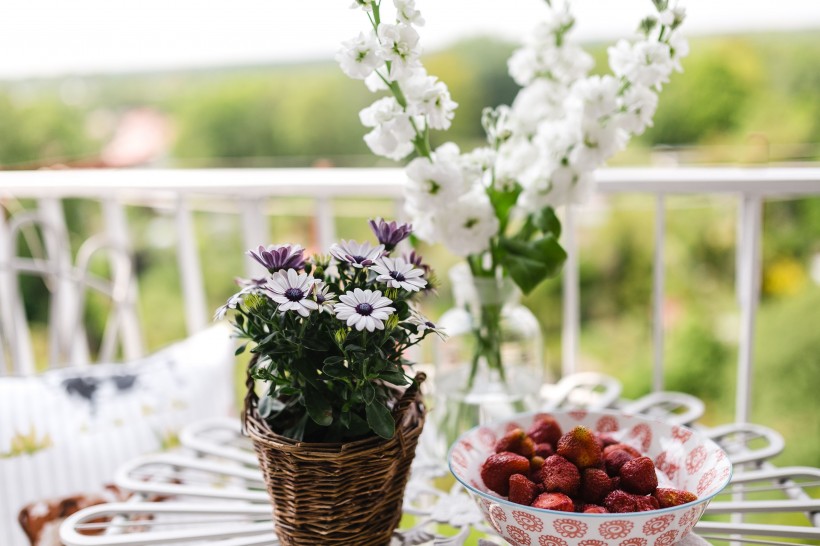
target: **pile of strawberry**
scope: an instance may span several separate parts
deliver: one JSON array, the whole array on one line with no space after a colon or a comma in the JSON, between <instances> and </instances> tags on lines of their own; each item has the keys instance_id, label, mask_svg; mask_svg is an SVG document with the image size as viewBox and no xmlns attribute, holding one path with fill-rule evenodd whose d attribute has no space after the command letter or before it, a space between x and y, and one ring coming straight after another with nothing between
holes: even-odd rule
<instances>
[{"instance_id":1,"label":"pile of strawberry","mask_svg":"<svg viewBox=\"0 0 820 546\"><path fill-rule=\"evenodd\" d=\"M697 496L688 491L659 487L654 462L631 446L617 441L607 434L599 434L579 425L564 435L556 420L551 415L539 414L527 432L517 428L510 430L496 443L495 452L486 459L481 468L481 477L488 488L513 502L539 508L571 512L596 513L619 513L648 511L675 506L696 500Z\"/></svg>"}]
</instances>

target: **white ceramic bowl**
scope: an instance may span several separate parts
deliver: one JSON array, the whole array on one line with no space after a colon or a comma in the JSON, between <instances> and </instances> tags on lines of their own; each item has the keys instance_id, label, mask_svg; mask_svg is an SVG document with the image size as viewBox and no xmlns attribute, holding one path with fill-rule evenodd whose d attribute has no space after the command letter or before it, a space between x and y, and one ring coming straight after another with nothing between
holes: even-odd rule
<instances>
[{"instance_id":1,"label":"white ceramic bowl","mask_svg":"<svg viewBox=\"0 0 820 546\"><path fill-rule=\"evenodd\" d=\"M487 522L510 544L517 546L671 546L685 537L701 517L708 504L731 480L732 468L725 452L711 440L689 428L613 411L550 412L565 433L579 424L600 432L607 432L624 443L631 445L653 460L656 466L669 480L669 486L697 494L698 500L683 505L648 512L595 514L563 512L536 508L513 503L489 490L481 479L480 468L488 456L494 452L495 443L512 425L528 430L536 414L523 414L506 421L474 428L461 436L451 447L448 459L450 470L478 504Z\"/></svg>"}]
</instances>

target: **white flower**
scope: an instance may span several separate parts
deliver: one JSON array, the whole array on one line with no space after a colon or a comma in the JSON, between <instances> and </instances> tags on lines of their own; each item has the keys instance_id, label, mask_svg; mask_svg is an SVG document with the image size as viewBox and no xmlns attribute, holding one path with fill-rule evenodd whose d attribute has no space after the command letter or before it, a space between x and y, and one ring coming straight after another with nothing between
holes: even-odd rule
<instances>
[{"instance_id":1,"label":"white flower","mask_svg":"<svg viewBox=\"0 0 820 546\"><path fill-rule=\"evenodd\" d=\"M316 302L307 298L312 286L318 281L313 277L305 273L298 274L295 269L289 269L285 272L280 270L273 275L265 286L265 290L271 293L270 298L279 304L278 309L281 313L292 309L304 317L308 316L311 310L315 310L319 307Z\"/></svg>"},{"instance_id":2,"label":"white flower","mask_svg":"<svg viewBox=\"0 0 820 546\"><path fill-rule=\"evenodd\" d=\"M624 148L629 136L615 123L610 123L603 125L596 120L585 119L582 128L583 140L571 150L568 157L571 166L581 172L590 171L600 166L613 155Z\"/></svg>"},{"instance_id":3,"label":"white flower","mask_svg":"<svg viewBox=\"0 0 820 546\"><path fill-rule=\"evenodd\" d=\"M414 268L412 263L407 263L402 257L394 258L384 257L379 260L370 269L378 274L375 280L383 282L394 288L401 288L408 291L415 292L427 285L427 281L422 278L423 270Z\"/></svg>"},{"instance_id":4,"label":"white flower","mask_svg":"<svg viewBox=\"0 0 820 546\"><path fill-rule=\"evenodd\" d=\"M325 311L331 314L333 313L335 302L333 301L336 295L335 293L329 292L329 286L322 281L317 281L313 288L313 296L318 306L319 311L321 312Z\"/></svg>"},{"instance_id":5,"label":"white flower","mask_svg":"<svg viewBox=\"0 0 820 546\"><path fill-rule=\"evenodd\" d=\"M601 118L611 116L617 109L617 101L620 84L619 80L611 76L599 76L595 75L577 81L572 87L570 94L573 100L578 101L586 116L594 118Z\"/></svg>"},{"instance_id":6,"label":"white flower","mask_svg":"<svg viewBox=\"0 0 820 546\"><path fill-rule=\"evenodd\" d=\"M408 155L413 149L412 139L416 136L409 117L393 97L383 97L360 112L360 119L363 125L374 128L371 132L365 135L364 140L375 154L398 160Z\"/></svg>"},{"instance_id":7,"label":"white flower","mask_svg":"<svg viewBox=\"0 0 820 546\"><path fill-rule=\"evenodd\" d=\"M428 126L433 129L445 130L449 128L454 115L454 111L458 105L452 99L446 84L440 81L435 77L427 75L423 68L413 72L411 77L407 78L402 88L408 101L408 114L425 116Z\"/></svg>"},{"instance_id":8,"label":"white flower","mask_svg":"<svg viewBox=\"0 0 820 546\"><path fill-rule=\"evenodd\" d=\"M521 89L513 101L511 109L512 115L512 121L518 132L528 135L534 134L539 123L544 120L563 117L564 111L564 101L567 95L567 88L555 81L544 79L537 79L525 88Z\"/></svg>"},{"instance_id":9,"label":"white flower","mask_svg":"<svg viewBox=\"0 0 820 546\"><path fill-rule=\"evenodd\" d=\"M442 241L453 253L462 256L481 253L489 247L490 239L498 233L499 222L491 203L483 188L477 187L460 197L450 205L437 212L435 218L437 229L441 236Z\"/></svg>"},{"instance_id":10,"label":"white flower","mask_svg":"<svg viewBox=\"0 0 820 546\"><path fill-rule=\"evenodd\" d=\"M615 46L608 48L609 62L614 73L618 76L627 78L631 83L650 87L654 87L666 82L674 66L671 57L670 45L661 42L644 40L631 44L625 40L619 40Z\"/></svg>"},{"instance_id":11,"label":"white flower","mask_svg":"<svg viewBox=\"0 0 820 546\"><path fill-rule=\"evenodd\" d=\"M363 11L372 12L372 4L377 0L355 0L349 8L354 9L361 7Z\"/></svg>"},{"instance_id":12,"label":"white flower","mask_svg":"<svg viewBox=\"0 0 820 546\"><path fill-rule=\"evenodd\" d=\"M532 165L538 156L538 149L526 137L520 136L511 139L507 141L499 147L496 160L495 171L496 180L503 183L509 181L518 181L522 176Z\"/></svg>"},{"instance_id":13,"label":"white flower","mask_svg":"<svg viewBox=\"0 0 820 546\"><path fill-rule=\"evenodd\" d=\"M397 21L410 25L424 26L425 21L421 15L421 12L415 8L415 0L393 0L397 11Z\"/></svg>"},{"instance_id":14,"label":"white flower","mask_svg":"<svg viewBox=\"0 0 820 546\"><path fill-rule=\"evenodd\" d=\"M405 190L409 205L420 210L426 210L430 208L440 208L456 199L465 192L466 187L460 167L455 161L449 160L441 154L436 154L433 160L422 157L417 158L410 162L405 171L408 177L408 183Z\"/></svg>"},{"instance_id":15,"label":"white flower","mask_svg":"<svg viewBox=\"0 0 820 546\"><path fill-rule=\"evenodd\" d=\"M247 286L230 297L225 304L219 307L216 311L214 316L214 320L220 320L225 317L229 309L236 309L238 305L242 303L245 294L255 291L259 287L251 286Z\"/></svg>"},{"instance_id":16,"label":"white flower","mask_svg":"<svg viewBox=\"0 0 820 546\"><path fill-rule=\"evenodd\" d=\"M414 309L411 308L410 317L406 320L417 327L417 333L419 335L428 330L437 334L440 338L444 339L447 337L443 328L437 326L427 318Z\"/></svg>"},{"instance_id":17,"label":"white flower","mask_svg":"<svg viewBox=\"0 0 820 546\"><path fill-rule=\"evenodd\" d=\"M536 212L546 206L556 207L574 203L582 203L588 199L594 188L594 178L590 172L580 172L568 166L560 166L547 174L545 179L524 189L520 196L517 205L527 212Z\"/></svg>"},{"instance_id":18,"label":"white flower","mask_svg":"<svg viewBox=\"0 0 820 546\"><path fill-rule=\"evenodd\" d=\"M671 59L674 70L678 72L682 72L683 68L680 61L689 54L690 51L688 42L679 31L673 31L669 36L668 41L670 48Z\"/></svg>"},{"instance_id":19,"label":"white flower","mask_svg":"<svg viewBox=\"0 0 820 546\"><path fill-rule=\"evenodd\" d=\"M521 48L514 51L507 62L508 69L508 73L517 84L521 86L527 86L534 80L538 69L537 57L535 51L531 48Z\"/></svg>"},{"instance_id":20,"label":"white flower","mask_svg":"<svg viewBox=\"0 0 820 546\"><path fill-rule=\"evenodd\" d=\"M345 321L348 326L354 327L360 331L366 329L372 333L375 329L384 330L383 321L387 319L389 315L395 312L394 308L389 306L393 301L383 296L380 291L363 290L356 288L352 291L340 296L340 303L336 304L334 311L337 319Z\"/></svg>"},{"instance_id":21,"label":"white flower","mask_svg":"<svg viewBox=\"0 0 820 546\"><path fill-rule=\"evenodd\" d=\"M392 25L388 24L381 24L378 29L378 37L382 46L379 51L380 55L384 61L391 61L389 77L394 80L399 79L419 65L420 50L418 45L419 35L412 26L405 24Z\"/></svg>"},{"instance_id":22,"label":"white flower","mask_svg":"<svg viewBox=\"0 0 820 546\"><path fill-rule=\"evenodd\" d=\"M373 73L373 71L383 63L382 59L376 54L379 46L377 41L372 33L368 35L361 33L358 36L342 43L342 47L337 53L335 58L344 73L351 78L364 80Z\"/></svg>"},{"instance_id":23,"label":"white flower","mask_svg":"<svg viewBox=\"0 0 820 546\"><path fill-rule=\"evenodd\" d=\"M675 19L675 12L671 9L665 9L659 13L658 20L662 25L667 26L671 26Z\"/></svg>"},{"instance_id":24,"label":"white flower","mask_svg":"<svg viewBox=\"0 0 820 546\"><path fill-rule=\"evenodd\" d=\"M656 110L658 102L658 96L650 89L644 86L634 85L626 90L620 101L622 106L623 111L616 117L616 122L623 129L632 134L639 135L643 133L646 127L652 125L652 119Z\"/></svg>"},{"instance_id":25,"label":"white flower","mask_svg":"<svg viewBox=\"0 0 820 546\"><path fill-rule=\"evenodd\" d=\"M388 90L388 87L380 75L381 74L383 75L387 73L386 67L382 65L376 68L364 81L365 85L370 92L374 93Z\"/></svg>"},{"instance_id":26,"label":"white flower","mask_svg":"<svg viewBox=\"0 0 820 546\"><path fill-rule=\"evenodd\" d=\"M329 253L340 262L347 263L358 269L373 265L377 259L381 257L384 251L384 245L379 245L374 247L368 242L359 243L353 240L347 241L342 239L341 243L334 243L330 248Z\"/></svg>"}]
</instances>

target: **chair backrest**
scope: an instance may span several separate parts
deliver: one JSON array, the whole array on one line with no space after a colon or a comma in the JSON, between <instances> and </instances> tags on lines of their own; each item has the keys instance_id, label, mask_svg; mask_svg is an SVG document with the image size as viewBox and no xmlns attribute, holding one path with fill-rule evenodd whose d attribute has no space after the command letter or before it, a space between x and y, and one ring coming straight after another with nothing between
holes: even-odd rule
<instances>
[{"instance_id":1,"label":"chair backrest","mask_svg":"<svg viewBox=\"0 0 820 546\"><path fill-rule=\"evenodd\" d=\"M124 241L116 237L116 229L96 234L82 242L76 252L72 252L62 204L59 199L44 198L37 200L36 207L25 209L8 205L0 211L0 327L0 374L28 375L44 367L85 366L93 360L112 361L119 355L129 359L139 357L143 353L139 321L136 312L136 286L134 279L132 257ZM47 340L47 355L35 350L25 298L27 291L22 289L22 283L27 276L42 279L37 285L48 293L48 313L45 334L36 333ZM91 352L87 338L84 319L89 292L101 294L109 304L99 349ZM92 270L92 261L99 256L108 260L108 274L102 275ZM107 213L113 220L125 221L121 213L113 210Z\"/></svg>"}]
</instances>

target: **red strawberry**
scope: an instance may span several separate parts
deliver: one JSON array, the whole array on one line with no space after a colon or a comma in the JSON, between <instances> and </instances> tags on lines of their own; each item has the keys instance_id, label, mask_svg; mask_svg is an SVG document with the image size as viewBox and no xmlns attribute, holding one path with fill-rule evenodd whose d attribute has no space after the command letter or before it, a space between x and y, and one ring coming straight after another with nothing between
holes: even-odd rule
<instances>
[{"instance_id":1,"label":"red strawberry","mask_svg":"<svg viewBox=\"0 0 820 546\"><path fill-rule=\"evenodd\" d=\"M595 514L610 513L605 507L592 504L585 504L582 511L584 513L597 513Z\"/></svg>"},{"instance_id":2,"label":"red strawberry","mask_svg":"<svg viewBox=\"0 0 820 546\"><path fill-rule=\"evenodd\" d=\"M551 455L555 454L554 449L551 444L547 443L539 443L535 445L535 455L539 456L545 459Z\"/></svg>"},{"instance_id":3,"label":"red strawberry","mask_svg":"<svg viewBox=\"0 0 820 546\"><path fill-rule=\"evenodd\" d=\"M514 474L528 474L530 469L530 463L527 458L517 454L509 452L503 452L501 453L491 454L482 465L480 473L484 484L490 489L500 495L507 496L509 492L509 478Z\"/></svg>"},{"instance_id":4,"label":"red strawberry","mask_svg":"<svg viewBox=\"0 0 820 546\"><path fill-rule=\"evenodd\" d=\"M602 450L592 431L585 427L581 426L577 426L570 431L562 436L559 440L555 452L573 463L580 469L597 466L603 461Z\"/></svg>"},{"instance_id":5,"label":"red strawberry","mask_svg":"<svg viewBox=\"0 0 820 546\"><path fill-rule=\"evenodd\" d=\"M495 453L509 452L516 453L525 457L530 458L535 454L535 445L531 439L527 436L523 430L519 428L515 428L506 433L495 445Z\"/></svg>"},{"instance_id":6,"label":"red strawberry","mask_svg":"<svg viewBox=\"0 0 820 546\"><path fill-rule=\"evenodd\" d=\"M578 468L572 463L559 455L552 455L545 460L539 474L546 492L557 492L572 496L577 495L580 485L580 474Z\"/></svg>"},{"instance_id":7,"label":"red strawberry","mask_svg":"<svg viewBox=\"0 0 820 546\"><path fill-rule=\"evenodd\" d=\"M620 487L628 492L640 495L647 495L652 493L658 485L658 481L654 465L651 459L647 457L641 457L625 462L619 471L620 481Z\"/></svg>"},{"instance_id":8,"label":"red strawberry","mask_svg":"<svg viewBox=\"0 0 820 546\"><path fill-rule=\"evenodd\" d=\"M530 459L530 471L531 475L537 476L540 470L544 463L544 458L537 455ZM539 479L536 481L540 481L540 477Z\"/></svg>"},{"instance_id":9,"label":"red strawberry","mask_svg":"<svg viewBox=\"0 0 820 546\"><path fill-rule=\"evenodd\" d=\"M613 481L604 470L593 468L585 468L581 476L581 486L580 491L581 497L585 502L593 504L598 504L611 492L615 489Z\"/></svg>"},{"instance_id":10,"label":"red strawberry","mask_svg":"<svg viewBox=\"0 0 820 546\"><path fill-rule=\"evenodd\" d=\"M531 506L538 508L570 512L574 512L574 505L572 499L565 495L560 493L542 493L533 501Z\"/></svg>"},{"instance_id":11,"label":"red strawberry","mask_svg":"<svg viewBox=\"0 0 820 546\"><path fill-rule=\"evenodd\" d=\"M533 441L537 444L545 443L550 444L554 449L562 433L561 428L557 421L551 416L547 414L537 414L527 433Z\"/></svg>"},{"instance_id":12,"label":"red strawberry","mask_svg":"<svg viewBox=\"0 0 820 546\"><path fill-rule=\"evenodd\" d=\"M666 508L676 506L697 500L697 496L689 491L658 487L652 495L658 502L660 508Z\"/></svg>"},{"instance_id":13,"label":"red strawberry","mask_svg":"<svg viewBox=\"0 0 820 546\"><path fill-rule=\"evenodd\" d=\"M609 476L613 477L617 476L622 466L627 462L635 458L633 455L621 449L610 450L604 449L604 461L606 470Z\"/></svg>"},{"instance_id":14,"label":"red strawberry","mask_svg":"<svg viewBox=\"0 0 820 546\"><path fill-rule=\"evenodd\" d=\"M610 432L606 432L604 433L599 433L599 437L603 445L603 449L611 445L618 444L619 442Z\"/></svg>"},{"instance_id":15,"label":"red strawberry","mask_svg":"<svg viewBox=\"0 0 820 546\"><path fill-rule=\"evenodd\" d=\"M614 443L606 446L603 450L603 454L606 455L608 452L616 450L622 450L628 453L633 456L633 458L641 457L642 455L638 450L631 446L627 444L621 443Z\"/></svg>"},{"instance_id":16,"label":"red strawberry","mask_svg":"<svg viewBox=\"0 0 820 546\"><path fill-rule=\"evenodd\" d=\"M511 502L529 506L539 493L539 489L537 485L521 474L515 474L509 477L509 495L508 497Z\"/></svg>"},{"instance_id":17,"label":"red strawberry","mask_svg":"<svg viewBox=\"0 0 820 546\"><path fill-rule=\"evenodd\" d=\"M606 496L603 502L605 508L612 513L619 513L638 512L654 510L659 508L657 500L651 496L644 496L631 494L619 489L616 489Z\"/></svg>"}]
</instances>

